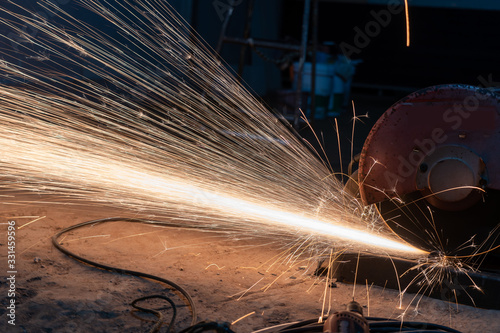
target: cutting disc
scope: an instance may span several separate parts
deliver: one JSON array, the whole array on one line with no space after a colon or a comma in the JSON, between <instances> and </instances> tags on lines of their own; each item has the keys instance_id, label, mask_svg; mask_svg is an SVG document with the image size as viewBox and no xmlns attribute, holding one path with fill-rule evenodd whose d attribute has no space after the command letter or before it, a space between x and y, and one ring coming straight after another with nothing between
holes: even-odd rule
<instances>
[{"instance_id":1,"label":"cutting disc","mask_svg":"<svg viewBox=\"0 0 500 333\"><path fill-rule=\"evenodd\" d=\"M395 232L410 243L430 251L438 250L447 254L468 255L499 245L497 227L500 221L500 101L498 95L486 89L463 85L439 85L418 91L399 101L386 111L372 129L365 142L360 159L358 173L360 196L365 204L377 204L382 217Z\"/></svg>"}]
</instances>

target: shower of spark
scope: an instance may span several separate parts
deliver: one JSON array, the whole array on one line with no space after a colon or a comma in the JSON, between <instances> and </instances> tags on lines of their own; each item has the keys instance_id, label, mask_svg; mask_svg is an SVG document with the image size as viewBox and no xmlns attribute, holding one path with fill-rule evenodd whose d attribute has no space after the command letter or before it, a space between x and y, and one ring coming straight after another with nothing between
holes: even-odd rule
<instances>
[{"instance_id":1,"label":"shower of spark","mask_svg":"<svg viewBox=\"0 0 500 333\"><path fill-rule=\"evenodd\" d=\"M112 204L181 221L201 227L229 229L248 234L280 237L284 240L302 237L314 243L316 251L327 254L333 246L351 250L416 258L427 253L404 243L392 234L379 219L374 209L363 207L359 201L343 191L343 185L331 175L328 166L289 128L234 79L224 66L168 5L158 0L113 1L80 0L72 4L88 11L86 18L102 18L109 24L109 34L94 29L92 24L72 16L49 0L40 0L45 16L9 2L9 7L1 7L0 71L4 83L0 85L0 165L2 169L1 185L4 189L62 195L65 201L82 200Z\"/></svg>"}]
</instances>

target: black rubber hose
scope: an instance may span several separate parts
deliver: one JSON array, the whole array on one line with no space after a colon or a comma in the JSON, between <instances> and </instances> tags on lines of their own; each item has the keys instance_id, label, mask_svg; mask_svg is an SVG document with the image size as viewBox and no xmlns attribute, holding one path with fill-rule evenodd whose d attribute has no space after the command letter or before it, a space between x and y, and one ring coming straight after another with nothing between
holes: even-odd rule
<instances>
[{"instance_id":1,"label":"black rubber hose","mask_svg":"<svg viewBox=\"0 0 500 333\"><path fill-rule=\"evenodd\" d=\"M384 318L370 317L366 317L370 329L370 333L395 333L399 332L410 333L461 333L458 331L448 327L437 324L418 322L400 321ZM302 321L285 326L281 325L275 330L271 327L267 329L260 330L260 331L270 333L304 333L323 332L323 323L317 323L318 319L312 319L310 320Z\"/></svg>"},{"instance_id":2,"label":"black rubber hose","mask_svg":"<svg viewBox=\"0 0 500 333\"><path fill-rule=\"evenodd\" d=\"M370 329L375 328L382 328L393 327L398 329L403 328L407 328L415 330L410 332L432 332L437 330L441 330L441 332L460 333L460 331L441 325L437 324L421 322L412 322L402 321L404 322L393 320L395 321L385 321L371 322L369 323Z\"/></svg>"},{"instance_id":3,"label":"black rubber hose","mask_svg":"<svg viewBox=\"0 0 500 333\"><path fill-rule=\"evenodd\" d=\"M64 234L70 231L90 225L111 222L124 222L148 224L166 225L173 227L181 227L185 228L185 226L166 222L141 219L113 217L113 218L98 219L77 224L64 229L60 231L52 237L52 244L61 252L70 257L79 261L101 269L122 274L125 274L153 280L163 283L180 292L185 298L191 310L192 316L191 326L196 325L197 313L195 303L187 291L176 283L172 281L146 273L123 269L100 263L87 259L68 250L58 243L58 239ZM156 311L147 309L147 312L153 313ZM161 325L162 319L157 322ZM133 305L134 303L142 298L132 302ZM172 318L175 319L175 314ZM171 325L174 323L171 320ZM154 330L157 325L155 325Z\"/></svg>"},{"instance_id":4,"label":"black rubber hose","mask_svg":"<svg viewBox=\"0 0 500 333\"><path fill-rule=\"evenodd\" d=\"M145 300L154 299L162 299L167 301L171 305L173 314L172 314L170 322L167 329L167 333L170 332L174 325L176 317L177 312L175 304L171 299L165 296L161 295L151 295L149 296L145 296L134 300L130 305L136 309L143 312L150 313L156 316L158 319L156 323L150 331L152 333L159 332L160 329L163 322L163 316L161 312L156 310L145 308L137 305L137 303Z\"/></svg>"}]
</instances>

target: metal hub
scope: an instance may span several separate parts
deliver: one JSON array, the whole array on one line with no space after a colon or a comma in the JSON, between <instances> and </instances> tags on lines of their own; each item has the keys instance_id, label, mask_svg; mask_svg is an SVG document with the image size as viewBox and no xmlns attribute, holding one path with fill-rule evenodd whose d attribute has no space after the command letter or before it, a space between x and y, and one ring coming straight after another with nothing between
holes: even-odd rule
<instances>
[{"instance_id":1,"label":"metal hub","mask_svg":"<svg viewBox=\"0 0 500 333\"><path fill-rule=\"evenodd\" d=\"M428 187L437 199L447 202L458 202L466 198L472 191L471 187L477 184L473 171L470 166L458 159L450 158L446 158L435 164L428 175Z\"/></svg>"},{"instance_id":2,"label":"metal hub","mask_svg":"<svg viewBox=\"0 0 500 333\"><path fill-rule=\"evenodd\" d=\"M462 210L470 207L478 201L481 197L481 188L486 183L485 166L481 158L467 148L456 145L447 145L438 147L431 153L424 158L416 175L416 186L421 192L429 203L438 208L446 210Z\"/></svg>"}]
</instances>

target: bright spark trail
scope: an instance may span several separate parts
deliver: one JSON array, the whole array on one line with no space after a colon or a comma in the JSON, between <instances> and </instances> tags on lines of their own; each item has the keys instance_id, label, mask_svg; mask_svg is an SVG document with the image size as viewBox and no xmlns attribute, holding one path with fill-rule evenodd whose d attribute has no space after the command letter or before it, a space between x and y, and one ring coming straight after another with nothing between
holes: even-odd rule
<instances>
[{"instance_id":1,"label":"bright spark trail","mask_svg":"<svg viewBox=\"0 0 500 333\"><path fill-rule=\"evenodd\" d=\"M286 240L301 238L310 240L321 254L333 248L417 258L427 253L402 242L388 230L372 207L365 207L355 198L343 191L343 185L331 175L329 168L281 121L261 104L233 78L212 53L166 5L156 0L123 1L119 2L82 0L77 3L106 21L117 34L109 35L74 17L47 0L40 2L47 15L33 13L13 4L1 10L0 26L11 32L2 34L0 73L8 84L0 85L0 165L3 171L2 187L5 191L14 190L62 196L64 202L83 200L114 205L203 227L232 229L248 235L282 238ZM46 17L65 24L64 28ZM8 50L15 49L16 58Z\"/></svg>"}]
</instances>

